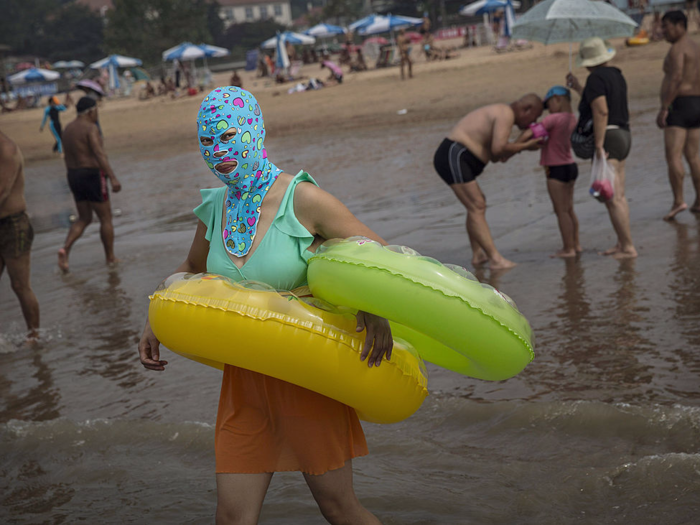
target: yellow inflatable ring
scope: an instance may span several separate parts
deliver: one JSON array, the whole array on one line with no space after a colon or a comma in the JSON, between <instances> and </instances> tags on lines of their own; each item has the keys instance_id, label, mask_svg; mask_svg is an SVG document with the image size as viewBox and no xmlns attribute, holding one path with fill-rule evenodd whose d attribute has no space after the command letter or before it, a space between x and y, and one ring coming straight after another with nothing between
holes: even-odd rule
<instances>
[{"instance_id":1,"label":"yellow inflatable ring","mask_svg":"<svg viewBox=\"0 0 700 525\"><path fill-rule=\"evenodd\" d=\"M650 39L646 37L631 37L626 40L627 47L628 46L639 46L648 44L650 41Z\"/></svg>"},{"instance_id":2,"label":"yellow inflatable ring","mask_svg":"<svg viewBox=\"0 0 700 525\"><path fill-rule=\"evenodd\" d=\"M422 256L410 248L401 246L386 246L362 237L343 240L331 240L323 244L309 261L308 282L313 295L332 304L348 306L392 320L392 334L414 346L422 358L445 368L476 378L490 380L504 380L519 374L534 357L532 332L528 322L510 298L487 284L480 283L469 271L457 266L445 265L434 259Z\"/></svg>"},{"instance_id":3,"label":"yellow inflatable ring","mask_svg":"<svg viewBox=\"0 0 700 525\"><path fill-rule=\"evenodd\" d=\"M390 361L384 360L379 367L369 367L358 358L364 343L364 333L356 333L356 318L349 310L343 311L310 297L302 298L290 292L281 294L265 284L249 281L235 282L227 278L211 274L175 274L163 283L150 298L149 321L156 336L165 347L188 358L221 369L227 363L287 381L327 396L355 408L360 418L374 423L396 423L412 415L421 405L427 394L427 375L423 362L411 347L396 340Z\"/></svg>"}]
</instances>

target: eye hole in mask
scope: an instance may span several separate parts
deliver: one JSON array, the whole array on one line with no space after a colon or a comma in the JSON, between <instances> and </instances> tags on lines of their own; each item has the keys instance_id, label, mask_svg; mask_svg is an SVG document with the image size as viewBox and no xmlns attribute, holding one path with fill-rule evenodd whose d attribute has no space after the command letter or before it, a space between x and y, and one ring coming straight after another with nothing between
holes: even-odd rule
<instances>
[{"instance_id":1,"label":"eye hole in mask","mask_svg":"<svg viewBox=\"0 0 700 525\"><path fill-rule=\"evenodd\" d=\"M222 143L226 144L230 142L235 136L236 135L236 131L232 129L228 131L227 131L221 136L220 141Z\"/></svg>"},{"instance_id":2,"label":"eye hole in mask","mask_svg":"<svg viewBox=\"0 0 700 525\"><path fill-rule=\"evenodd\" d=\"M200 141L203 146L212 146L213 144L213 139L210 137L206 137L202 136L204 137L200 137Z\"/></svg>"}]
</instances>

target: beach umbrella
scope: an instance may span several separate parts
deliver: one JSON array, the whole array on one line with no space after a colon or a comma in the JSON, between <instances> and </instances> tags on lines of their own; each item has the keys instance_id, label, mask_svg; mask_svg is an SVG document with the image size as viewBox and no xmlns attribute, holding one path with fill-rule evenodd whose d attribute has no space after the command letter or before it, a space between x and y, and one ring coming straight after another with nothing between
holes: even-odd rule
<instances>
[{"instance_id":1,"label":"beach umbrella","mask_svg":"<svg viewBox=\"0 0 700 525\"><path fill-rule=\"evenodd\" d=\"M342 27L324 23L319 23L321 24L316 25L304 32L304 34L318 38L323 38L336 35L344 34L346 30Z\"/></svg>"},{"instance_id":2,"label":"beach umbrella","mask_svg":"<svg viewBox=\"0 0 700 525\"><path fill-rule=\"evenodd\" d=\"M121 55L114 54L95 62L90 64L90 68L94 69L98 69L107 67L110 65L123 68L128 67L132 67L141 66L142 62L140 59L122 56Z\"/></svg>"},{"instance_id":3,"label":"beach umbrella","mask_svg":"<svg viewBox=\"0 0 700 525\"><path fill-rule=\"evenodd\" d=\"M101 86L97 82L90 80L84 79L77 82L76 87L81 88L85 91L90 90L94 91L96 93L101 96L106 96Z\"/></svg>"},{"instance_id":4,"label":"beach umbrella","mask_svg":"<svg viewBox=\"0 0 700 525\"><path fill-rule=\"evenodd\" d=\"M279 34L285 44L290 43L296 45L309 45L314 44L316 40L315 37L289 31L286 31ZM265 49L274 49L277 47L278 37L276 36L264 41L260 46Z\"/></svg>"},{"instance_id":5,"label":"beach umbrella","mask_svg":"<svg viewBox=\"0 0 700 525\"><path fill-rule=\"evenodd\" d=\"M231 53L228 49L216 46L205 44L199 44L199 46L203 51L205 55L205 58L215 58L227 56Z\"/></svg>"},{"instance_id":6,"label":"beach umbrella","mask_svg":"<svg viewBox=\"0 0 700 525\"><path fill-rule=\"evenodd\" d=\"M190 60L194 60L198 58L217 57L222 57L231 54L227 49L220 47L204 44L195 45L189 42L185 42L167 50L162 53L162 57L164 61L177 60L185 61Z\"/></svg>"},{"instance_id":7,"label":"beach umbrella","mask_svg":"<svg viewBox=\"0 0 700 525\"><path fill-rule=\"evenodd\" d=\"M508 3L507 0L479 0L463 7L459 10L459 14L466 16L479 16L495 12L501 9L505 9ZM513 8L519 8L521 4L518 0L513 0L511 3Z\"/></svg>"},{"instance_id":8,"label":"beach umbrella","mask_svg":"<svg viewBox=\"0 0 700 525\"><path fill-rule=\"evenodd\" d=\"M399 28L406 27L417 26L422 24L422 19L418 18L390 15L384 16L377 16L371 24L361 27L357 31L359 35L370 35L389 32Z\"/></svg>"},{"instance_id":9,"label":"beach umbrella","mask_svg":"<svg viewBox=\"0 0 700 525\"><path fill-rule=\"evenodd\" d=\"M290 65L290 61L286 49L285 41L282 36L282 34L278 30L276 37L276 56L275 67L277 71L282 70L286 70Z\"/></svg>"},{"instance_id":10,"label":"beach umbrella","mask_svg":"<svg viewBox=\"0 0 700 525\"><path fill-rule=\"evenodd\" d=\"M375 19L381 15L371 14L350 24L348 27L351 31L356 31L373 23L374 23Z\"/></svg>"},{"instance_id":11,"label":"beach umbrella","mask_svg":"<svg viewBox=\"0 0 700 525\"><path fill-rule=\"evenodd\" d=\"M15 65L15 70L20 71L28 69L35 68L36 67L34 63L30 62L22 62Z\"/></svg>"},{"instance_id":12,"label":"beach umbrella","mask_svg":"<svg viewBox=\"0 0 700 525\"><path fill-rule=\"evenodd\" d=\"M67 61L63 60L61 61L59 61L52 64L52 67L55 69L65 69L69 68L68 63Z\"/></svg>"},{"instance_id":13,"label":"beach umbrella","mask_svg":"<svg viewBox=\"0 0 700 525\"><path fill-rule=\"evenodd\" d=\"M66 67L71 69L74 68L84 68L85 64L81 61L77 60L71 60L66 63Z\"/></svg>"},{"instance_id":14,"label":"beach umbrella","mask_svg":"<svg viewBox=\"0 0 700 525\"><path fill-rule=\"evenodd\" d=\"M187 60L193 60L198 58L202 58L205 56L205 52L201 47L189 42L185 42L163 51L162 56L163 61L180 60L182 61Z\"/></svg>"},{"instance_id":15,"label":"beach umbrella","mask_svg":"<svg viewBox=\"0 0 700 525\"><path fill-rule=\"evenodd\" d=\"M47 82L56 80L60 78L60 74L53 71L34 67L15 74L8 77L9 82L15 85L19 85L34 82Z\"/></svg>"},{"instance_id":16,"label":"beach umbrella","mask_svg":"<svg viewBox=\"0 0 700 525\"><path fill-rule=\"evenodd\" d=\"M513 26L513 37L548 44L570 42L570 71L571 69L572 42L579 42L591 37L599 37L603 39L632 36L637 25L632 19L615 7L602 1L580 0L544 0L521 16Z\"/></svg>"},{"instance_id":17,"label":"beach umbrella","mask_svg":"<svg viewBox=\"0 0 700 525\"><path fill-rule=\"evenodd\" d=\"M504 9L504 14L503 35L509 38L512 36L512 28L515 22L515 13L513 4L511 0L506 0L506 6Z\"/></svg>"}]
</instances>

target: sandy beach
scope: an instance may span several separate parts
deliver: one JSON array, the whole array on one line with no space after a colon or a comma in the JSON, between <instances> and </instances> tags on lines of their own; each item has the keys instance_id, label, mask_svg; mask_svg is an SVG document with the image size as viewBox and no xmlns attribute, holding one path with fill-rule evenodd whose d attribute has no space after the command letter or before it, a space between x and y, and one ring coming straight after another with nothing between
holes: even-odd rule
<instances>
[{"instance_id":1,"label":"sandy beach","mask_svg":"<svg viewBox=\"0 0 700 525\"><path fill-rule=\"evenodd\" d=\"M569 61L567 44L548 46L536 45L531 49L497 54L490 48L461 49L456 59L426 63L422 55L416 59L413 79L401 82L397 67L347 74L343 85L312 92L287 94L286 90L294 84L276 85L269 80L257 79L253 73L243 73L244 87L254 93L264 108L269 137L332 133L336 131L386 128L388 133L398 132L406 126L420 126L431 122L457 119L475 107L494 102L509 102L530 91L543 95L551 85L564 83ZM186 148L191 145L194 121L201 97L194 96L172 100L161 97L142 102L134 98L109 100L100 107L101 117L108 152L126 152L151 158L155 151ZM658 97L661 65L669 46L663 42L627 49L622 39L613 42L619 51L613 63L624 71L630 90L630 99L636 100ZM50 133L36 133L41 119L40 109L1 115L0 126L20 145L28 162L52 159ZM324 78L328 75L316 65L305 65L301 71L302 76ZM228 83L229 74L217 74L214 82L220 86ZM73 118L75 112L69 111L62 115L63 126ZM579 75L585 78L586 70L578 70ZM396 112L406 109L402 116Z\"/></svg>"},{"instance_id":2,"label":"sandy beach","mask_svg":"<svg viewBox=\"0 0 700 525\"><path fill-rule=\"evenodd\" d=\"M662 60L669 46L664 43L626 49L619 41L616 61L629 82L633 148L626 167L633 236L640 258L620 262L597 254L615 240L605 207L588 194L590 166L582 161L574 198L584 252L574 260L551 259L561 244L538 153L522 153L505 164L489 165L478 181L488 200L487 218L499 251L519 265L509 272L476 271L477 278L510 295L530 322L536 338L536 359L517 377L501 382L478 381L429 365L429 397L415 415L396 425L363 424L371 454L354 462L357 497L387 525L527 525L598 524L678 525L696 522L700 499L700 277L700 217L685 211L672 224L661 220L671 203L661 131L655 127ZM138 361L137 345L148 307L148 295L186 257L197 222L191 210L201 202L198 189L221 185L203 165L195 137L195 115L201 97L177 99L106 101L100 112L107 150L124 190L112 196L119 266L106 268L97 226L92 224L71 253L71 274L60 275L55 256L75 210L61 158L51 156L51 135L38 133L40 110L0 116L0 128L20 145L27 159L26 194L36 236L32 252L32 282L41 306L42 339L35 347L23 346L24 321L5 274L0 283L0 523L211 523L216 503L214 468L214 428L221 373L164 350L170 368L163 374L146 372ZM568 67L568 45L497 54L490 49L462 50L456 60L416 65L414 80L400 82L398 68L349 75L342 86L288 96L283 88L244 76L245 85L260 99L269 132L268 153L277 165L294 174L303 168L389 243L406 245L443 262L470 266L464 208L432 169L432 154L452 125L469 109L490 102L508 102L529 90L542 94L554 83L563 83ZM325 523L299 473L279 473L273 479L259 523L277 525ZM322 76L318 67L306 66L304 75ZM686 177L687 201L693 192Z\"/></svg>"}]
</instances>

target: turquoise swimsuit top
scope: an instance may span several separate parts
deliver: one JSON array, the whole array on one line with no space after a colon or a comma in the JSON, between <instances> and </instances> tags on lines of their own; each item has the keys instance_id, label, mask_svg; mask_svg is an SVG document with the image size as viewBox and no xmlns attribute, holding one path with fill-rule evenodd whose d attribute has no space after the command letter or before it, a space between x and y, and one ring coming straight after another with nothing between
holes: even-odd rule
<instances>
[{"instance_id":1,"label":"turquoise swimsuit top","mask_svg":"<svg viewBox=\"0 0 700 525\"><path fill-rule=\"evenodd\" d=\"M222 230L223 205L227 187L200 190L203 203L194 209L194 213L207 227L205 238L211 243L207 259L207 272L223 275L236 281L251 280L263 282L279 290L290 290L306 284L308 259L314 254L307 249L314 242L314 237L298 220L294 212L294 191L299 182L309 182L317 185L313 178L306 172L300 171L289 184L273 222L255 250L240 270L229 257L224 245Z\"/></svg>"}]
</instances>

